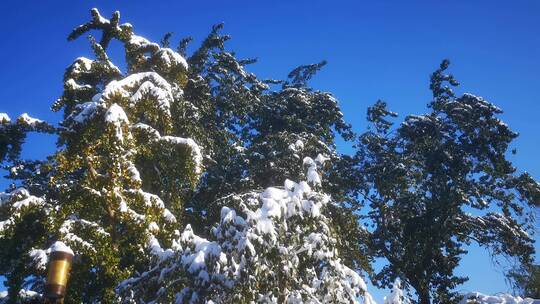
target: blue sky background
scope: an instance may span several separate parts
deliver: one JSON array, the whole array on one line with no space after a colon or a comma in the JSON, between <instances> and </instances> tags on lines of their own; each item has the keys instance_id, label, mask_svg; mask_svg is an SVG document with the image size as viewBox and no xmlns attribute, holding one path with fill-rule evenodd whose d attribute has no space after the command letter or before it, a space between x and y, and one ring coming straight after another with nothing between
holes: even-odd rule
<instances>
[{"instance_id":1,"label":"blue sky background","mask_svg":"<svg viewBox=\"0 0 540 304\"><path fill-rule=\"evenodd\" d=\"M2 3L1 33L0 112L8 112L12 118L24 112L43 119L58 121L59 115L49 111L50 104L61 94L64 69L78 56L92 56L86 39L68 43L66 38L73 27L89 19L89 9L96 6L107 18L115 10L121 10L121 22L132 22L136 33L158 42L166 32L174 31L173 42L187 35L195 37L194 46L198 45L216 22L225 22L225 32L233 36L227 46L241 57L257 57L260 61L249 69L262 77L284 78L290 70L300 64L311 63L325 59L330 62L312 81L313 87L333 92L340 101L345 117L360 132L365 130L365 108L380 98L388 102L391 109L402 114L423 113L430 98L428 87L429 75L445 57L452 61L451 70L462 84L460 92L469 92L484 97L504 110L503 119L521 136L514 142L519 154L511 157L519 169L528 171L540 181L540 125L538 121L540 114L540 1L369 1L160 1L156 3L148 1L11 1ZM501 268L494 266L486 251L473 247L460 266L459 273L468 275L471 279L457 290L493 293L508 291ZM33 135L29 138L24 155L31 158L41 157L54 150L51 138ZM381 303L384 292L371 289L377 301ZM351 152L347 145L340 145L342 151ZM0 186L4 189L6 182L0 180Z\"/></svg>"}]
</instances>

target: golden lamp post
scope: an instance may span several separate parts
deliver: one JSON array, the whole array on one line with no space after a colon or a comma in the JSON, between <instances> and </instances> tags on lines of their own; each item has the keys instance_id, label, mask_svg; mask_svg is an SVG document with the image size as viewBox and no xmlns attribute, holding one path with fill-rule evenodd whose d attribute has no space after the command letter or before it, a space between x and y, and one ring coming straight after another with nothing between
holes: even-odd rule
<instances>
[{"instance_id":1,"label":"golden lamp post","mask_svg":"<svg viewBox=\"0 0 540 304\"><path fill-rule=\"evenodd\" d=\"M45 299L45 303L63 303L63 300L66 294L66 288L74 254L72 250L62 242L57 242L49 249L51 249L46 280L44 297Z\"/></svg>"}]
</instances>

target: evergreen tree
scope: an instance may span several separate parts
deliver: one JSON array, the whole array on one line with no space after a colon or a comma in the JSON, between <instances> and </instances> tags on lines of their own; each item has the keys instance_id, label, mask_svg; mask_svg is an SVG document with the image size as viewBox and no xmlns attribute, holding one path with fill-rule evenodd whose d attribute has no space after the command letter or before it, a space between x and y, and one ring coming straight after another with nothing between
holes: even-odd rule
<instances>
[{"instance_id":1,"label":"evergreen tree","mask_svg":"<svg viewBox=\"0 0 540 304\"><path fill-rule=\"evenodd\" d=\"M359 161L358 174L363 180L360 187L371 208L366 220L371 224L372 232L368 240L375 256L384 257L389 262L374 278L381 286L387 286L397 277L402 277L407 286L412 286L418 295L419 303L428 304L433 298L438 303L455 302L458 297L453 290L468 278L454 275L462 255L468 251L463 247L474 241L490 249L493 254L502 254L515 257L522 263L528 262L534 251L532 234L534 226L532 207L540 205L540 186L528 173L519 174L507 157L509 144L517 136L498 116L502 110L482 98L469 94L457 97L450 87L459 84L452 76L444 73L450 63L445 60L431 78L433 101L429 103L430 112L423 115L408 115L404 122L394 128L391 118L398 115L387 109L386 103L379 101L368 109L368 121L373 125L369 131L360 136L357 155Z\"/></svg>"},{"instance_id":2,"label":"evergreen tree","mask_svg":"<svg viewBox=\"0 0 540 304\"><path fill-rule=\"evenodd\" d=\"M100 42L88 37L96 59L78 58L64 72L64 93L51 108L64 114L57 127L24 115L14 123L5 115L0 115L0 132L2 164L15 184L0 196L0 241L0 274L7 278L10 304L42 293L49 248L55 241L63 241L75 251L75 257L66 302L113 302L127 299L123 285L161 265L171 262L172 257L155 264L159 247L170 248L179 257L201 237L227 243L230 236L217 234L215 224L226 225L223 211L226 204L233 204L248 224L251 212L257 212L256 197L264 189L281 183L286 179L311 181L318 190L294 194L295 200L324 206L324 215L308 216L298 209L290 225L306 226L305 231L292 230L286 235L281 225L275 241L258 243L262 251L260 258L281 265L276 246L293 238L297 247L312 234L322 234L321 247L327 256L295 253L303 262L298 271L309 272L305 282L311 289L319 279L327 296L352 300L366 292L361 279L352 269L369 268L362 243L351 241L354 236L365 233L359 226L357 215L342 206L357 203L355 185L348 177L355 160L335 152L334 130L348 141L354 137L349 125L344 122L336 100L331 94L310 89L306 83L324 63L299 67L292 72L287 81L261 80L244 68L255 60L239 60L223 46L229 37L219 33L222 25L215 26L199 48L187 57L186 50L191 38L182 39L176 51L170 48L171 33L166 34L159 45L135 34L130 23L120 24L118 11L108 20L93 8L90 21L74 29L67 39L76 39L91 30L102 32ZM249 300L248 291L256 290L263 299L305 298L308 292L299 285L284 281L289 291L276 289L276 282L266 282L272 277L292 278L276 272L265 277L261 267L257 272L240 278L248 285L234 284L234 288ZM52 133L57 136L57 151L45 160L31 161L20 160L20 148L27 133L32 131ZM113 39L125 50L126 71L119 69L108 56L107 49ZM178 282L166 275L165 298L194 274L178 271ZM256 263L251 253L230 249L229 264L239 258L247 259L246 272ZM144 285L143 297L150 299L154 290L161 298L160 285ZM248 199L253 205L245 208L229 200L236 196ZM188 290L192 294L206 294L202 289L204 281ZM302 156L324 154L315 161ZM240 231L255 229L247 224ZM133 295L138 296L139 289L133 288Z\"/></svg>"},{"instance_id":3,"label":"evergreen tree","mask_svg":"<svg viewBox=\"0 0 540 304\"><path fill-rule=\"evenodd\" d=\"M281 188L271 187L261 192L249 192L224 198L225 204L234 208L222 207L220 221L213 228L209 239L198 237L189 224L170 249L163 249L156 239L152 244L152 252L155 256L154 265L147 271L120 283L119 292L124 303L326 303L358 303L361 298L365 304L374 303L362 278L340 260L335 245L336 241L335 234L326 215L328 205L332 204L330 196L311 187L319 188L321 182L317 170L326 159L320 153L316 160L307 157L303 160L307 167L309 184L305 181L297 183L287 179Z\"/></svg>"},{"instance_id":4,"label":"evergreen tree","mask_svg":"<svg viewBox=\"0 0 540 304\"><path fill-rule=\"evenodd\" d=\"M15 189L2 197L2 241L20 244L16 246L2 246L2 265L11 265L1 273L6 276L12 302L22 288L38 291L42 289L48 246L57 240L63 241L76 252L67 302L112 302L115 298L114 286L134 272L145 270L149 257L146 250L149 237L155 237L169 244L178 219L171 211L180 215L185 194L194 187L202 168L202 157L200 149L192 139L176 136L180 133L171 120L175 112L183 111L183 90L188 66L183 57L173 50L159 46L133 34L130 24L118 24L119 13L115 13L110 21L100 16L94 9L92 21L74 30L71 40L90 28L103 30L103 38L99 44L90 39L97 60L79 58L65 71L63 96L52 106L55 111L63 111L64 117L56 131L59 150L45 163L48 169L39 186L43 191L33 191L35 186ZM112 37L124 44L128 66L124 75L109 59L104 49ZM167 192L169 196L157 196Z\"/></svg>"}]
</instances>

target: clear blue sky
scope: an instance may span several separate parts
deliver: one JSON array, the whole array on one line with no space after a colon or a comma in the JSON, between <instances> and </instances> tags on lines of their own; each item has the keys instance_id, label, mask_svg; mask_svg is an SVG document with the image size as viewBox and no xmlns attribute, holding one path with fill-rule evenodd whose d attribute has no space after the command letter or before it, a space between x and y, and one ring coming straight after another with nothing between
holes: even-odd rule
<instances>
[{"instance_id":1,"label":"clear blue sky","mask_svg":"<svg viewBox=\"0 0 540 304\"><path fill-rule=\"evenodd\" d=\"M330 91L339 98L346 118L359 131L365 129L365 108L380 98L388 102L391 108L401 114L423 113L429 100L428 77L444 57L452 60L451 70L462 84L461 90L483 96L504 109L503 120L522 135L514 142L519 152L513 159L518 167L540 180L540 123L540 1L365 1L310 1L171 1L159 1L158 5L149 1L10 1L2 2L1 35L0 112L7 112L13 117L25 112L43 119L57 120L59 115L50 113L49 106L61 93L63 72L76 56L91 56L86 38L68 43L65 38L73 27L89 19L89 8L96 7L107 17L115 10L121 10L121 21L132 23L137 33L157 42L168 30L175 33L173 40L188 35L194 36L196 46L215 23L225 21L225 31L234 37L227 46L242 57L257 57L260 61L250 69L262 77L284 78L294 66L326 59L330 62L311 83L317 88ZM486 293L502 292L507 290L501 270L493 266L486 252L474 247L464 259L458 272L469 275L470 281L458 290L476 290ZM53 149L50 139L39 136L31 136L24 156L41 157ZM383 293L372 290L379 303ZM348 147L341 145L342 151L350 151Z\"/></svg>"}]
</instances>

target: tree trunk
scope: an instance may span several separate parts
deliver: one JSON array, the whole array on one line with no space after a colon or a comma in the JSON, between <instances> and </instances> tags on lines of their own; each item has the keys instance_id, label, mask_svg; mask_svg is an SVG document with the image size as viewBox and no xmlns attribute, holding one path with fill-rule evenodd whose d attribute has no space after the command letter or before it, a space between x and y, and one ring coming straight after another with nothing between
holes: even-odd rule
<instances>
[{"instance_id":1,"label":"tree trunk","mask_svg":"<svg viewBox=\"0 0 540 304\"><path fill-rule=\"evenodd\" d=\"M422 291L418 291L418 294L419 304L431 304L430 296L429 291L425 291L421 290Z\"/></svg>"},{"instance_id":2,"label":"tree trunk","mask_svg":"<svg viewBox=\"0 0 540 304\"><path fill-rule=\"evenodd\" d=\"M415 291L418 296L418 303L421 304L431 304L431 299L430 297L429 288L427 288L416 280L411 280L410 282Z\"/></svg>"}]
</instances>

